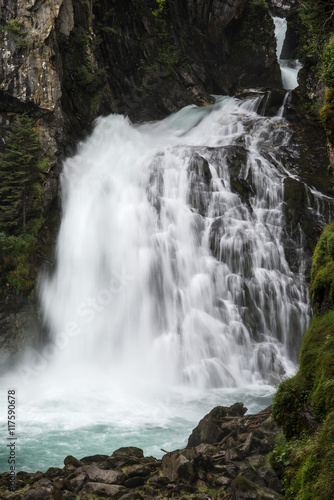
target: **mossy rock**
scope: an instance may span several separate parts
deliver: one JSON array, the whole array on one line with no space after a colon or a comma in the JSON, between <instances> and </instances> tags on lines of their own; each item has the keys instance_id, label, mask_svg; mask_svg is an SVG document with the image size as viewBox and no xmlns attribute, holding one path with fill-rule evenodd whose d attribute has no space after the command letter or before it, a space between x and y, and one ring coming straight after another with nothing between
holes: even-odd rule
<instances>
[{"instance_id":1,"label":"mossy rock","mask_svg":"<svg viewBox=\"0 0 334 500\"><path fill-rule=\"evenodd\" d=\"M323 313L334 305L334 223L332 222L325 228L315 249L311 272L312 285L310 290L310 294L313 301L316 314Z\"/></svg>"},{"instance_id":2,"label":"mossy rock","mask_svg":"<svg viewBox=\"0 0 334 500\"><path fill-rule=\"evenodd\" d=\"M67 456L64 460L64 465L67 466L71 465L72 466L77 467L75 468L82 466L83 464L83 463L74 457L70 455L71 456Z\"/></svg>"},{"instance_id":3,"label":"mossy rock","mask_svg":"<svg viewBox=\"0 0 334 500\"><path fill-rule=\"evenodd\" d=\"M295 436L299 436L305 428L305 420L303 415L303 411L308 403L310 395L310 383L301 376L298 376L283 382L279 387L274 399L273 410L273 415L278 425L282 427L285 435L289 439Z\"/></svg>"}]
</instances>

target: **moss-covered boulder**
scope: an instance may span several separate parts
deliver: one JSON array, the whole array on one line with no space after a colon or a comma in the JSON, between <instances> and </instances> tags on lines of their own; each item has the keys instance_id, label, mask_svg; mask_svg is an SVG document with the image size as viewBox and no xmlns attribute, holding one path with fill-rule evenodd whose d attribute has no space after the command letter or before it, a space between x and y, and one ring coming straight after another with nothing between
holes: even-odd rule
<instances>
[{"instance_id":1,"label":"moss-covered boulder","mask_svg":"<svg viewBox=\"0 0 334 500\"><path fill-rule=\"evenodd\" d=\"M213 444L218 442L231 432L230 425L231 422L230 417L241 417L245 414L247 410L242 403L236 403L230 407L225 407L219 406L215 408L200 421L198 425L193 431L188 441L188 447L193 447L203 443Z\"/></svg>"}]
</instances>

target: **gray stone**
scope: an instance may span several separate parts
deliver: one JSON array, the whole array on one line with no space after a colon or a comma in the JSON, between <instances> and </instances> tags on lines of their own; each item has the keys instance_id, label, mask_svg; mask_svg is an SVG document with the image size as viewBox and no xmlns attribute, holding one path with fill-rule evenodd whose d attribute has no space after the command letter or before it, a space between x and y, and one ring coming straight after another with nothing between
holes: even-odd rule
<instances>
[{"instance_id":1,"label":"gray stone","mask_svg":"<svg viewBox=\"0 0 334 500\"><path fill-rule=\"evenodd\" d=\"M122 486L118 485L111 485L102 483L88 482L80 493L79 498L87 498L87 494L92 494L101 496L114 499L116 500L122 496L126 492L126 488Z\"/></svg>"},{"instance_id":2,"label":"gray stone","mask_svg":"<svg viewBox=\"0 0 334 500\"><path fill-rule=\"evenodd\" d=\"M168 477L170 481L180 481L191 482L195 479L195 474L194 469L192 464L185 455L183 451L176 451L165 455L162 460L162 465L161 469L164 476Z\"/></svg>"},{"instance_id":3,"label":"gray stone","mask_svg":"<svg viewBox=\"0 0 334 500\"><path fill-rule=\"evenodd\" d=\"M121 472L114 470L103 470L95 465L86 465L88 466L83 466L77 469L80 475L86 475L90 481L101 483L110 484L123 484L126 478L126 476Z\"/></svg>"},{"instance_id":4,"label":"gray stone","mask_svg":"<svg viewBox=\"0 0 334 500\"><path fill-rule=\"evenodd\" d=\"M50 492L47 488L43 487L36 489L28 490L23 497L23 500L51 500L52 496Z\"/></svg>"},{"instance_id":5,"label":"gray stone","mask_svg":"<svg viewBox=\"0 0 334 500\"><path fill-rule=\"evenodd\" d=\"M128 477L140 476L144 476L144 477L149 475L151 471L151 467L146 464L135 464L129 466L124 469L124 471Z\"/></svg>"}]
</instances>

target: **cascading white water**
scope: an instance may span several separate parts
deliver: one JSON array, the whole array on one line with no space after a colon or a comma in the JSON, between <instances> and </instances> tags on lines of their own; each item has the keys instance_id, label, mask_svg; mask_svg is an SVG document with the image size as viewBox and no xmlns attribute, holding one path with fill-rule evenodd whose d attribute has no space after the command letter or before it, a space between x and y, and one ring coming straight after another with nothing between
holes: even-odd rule
<instances>
[{"instance_id":1,"label":"cascading white water","mask_svg":"<svg viewBox=\"0 0 334 500\"><path fill-rule=\"evenodd\" d=\"M244 101L220 97L214 106L204 108L188 107L161 122L134 126L125 117L114 115L98 119L93 135L80 146L76 156L66 161L62 175L63 215L57 247L57 265L53 275L41 283L41 299L45 322L52 342L41 353L39 363L28 356L20 368L16 384L20 387L22 454L27 450L22 468L35 469L55 465L55 455L61 460L68 454L82 456L92 453L109 453L120 445L138 445L156 456L161 447L172 449L182 444L192 428L211 406L243 400L252 411L267 406L273 391L267 384L294 372L301 337L310 319L307 289L302 271L297 275L291 272L285 258L282 242L284 180L287 176L278 148L268 153L268 144L289 142L292 133L281 117L265 118L256 114L261 98ZM48 458L40 454L42 449L53 449Z\"/></svg>"},{"instance_id":2,"label":"cascading white water","mask_svg":"<svg viewBox=\"0 0 334 500\"><path fill-rule=\"evenodd\" d=\"M298 80L297 82L298 73L302 66L302 64L297 60L281 59L281 55L284 42L286 36L287 28L287 19L278 17L272 17L275 25L275 34L277 42L277 46L276 51L277 59L281 69L283 88L288 90L292 90L298 86Z\"/></svg>"},{"instance_id":3,"label":"cascading white water","mask_svg":"<svg viewBox=\"0 0 334 500\"><path fill-rule=\"evenodd\" d=\"M251 381L268 379L268 373L281 374L291 371L288 339L296 328L295 318L305 318L298 327L300 336L307 323L307 301L304 287L297 285L285 260L281 241L283 188L282 177L259 153L257 145L268 125L259 120L248 135L243 124L244 114L253 116L257 101L239 103L232 99L226 99L209 114L207 110L187 109L160 124L133 127L124 117L114 116L100 120L91 139L84 144L76 157L67 161L63 175L64 211L57 252L57 268L54 276L42 285L42 301L45 319L54 339L72 324L79 334L54 362L85 367L96 365L94 368L136 385L138 372L145 381L151 378L172 385L184 384L201 388L239 386ZM251 177L254 191L249 208L242 205L239 196L231 191L226 146L234 145L243 135L248 151L248 159L242 167L244 179ZM191 186L200 175L201 165L205 165L212 184L212 192L200 181L206 194L199 216L196 200L189 204L197 186ZM218 236L211 237L219 247L220 262L213 258L210 248L210 233L213 224L220 224ZM242 319L248 315L257 315L255 331ZM112 281L119 275L119 290L112 290ZM214 160L208 146L220 147ZM204 119L195 128L187 129L202 115Z\"/></svg>"}]
</instances>

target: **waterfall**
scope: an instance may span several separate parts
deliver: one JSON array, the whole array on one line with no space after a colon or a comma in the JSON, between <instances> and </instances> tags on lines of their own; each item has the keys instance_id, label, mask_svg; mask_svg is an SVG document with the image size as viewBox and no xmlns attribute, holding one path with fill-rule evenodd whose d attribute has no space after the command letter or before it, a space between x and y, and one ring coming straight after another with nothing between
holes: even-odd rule
<instances>
[{"instance_id":1,"label":"waterfall","mask_svg":"<svg viewBox=\"0 0 334 500\"><path fill-rule=\"evenodd\" d=\"M159 456L161 448L171 450L182 446L198 420L215 405L243 401L252 412L270 405L275 384L283 377L295 372L301 338L311 318L304 273L303 232L297 229L293 236L300 248L295 271L291 270L285 255L284 240L288 231L284 193L286 181L297 182L285 167L284 150L292 139L292 130L281 116L269 118L256 113L263 108L262 96L245 100L217 96L215 105L201 108L189 106L160 122L134 125L125 117L117 115L98 118L91 138L79 145L77 154L65 162L61 178L62 196L62 219L56 250L55 272L40 280L41 307L50 342L38 353L28 353L19 366L17 378L10 374L10 384L20 388L20 469L33 470L61 465L65 455L82 456L99 453L110 453L119 446L132 445L143 447L146 453ZM321 194L304 186L315 216L327 206Z\"/></svg>"},{"instance_id":2,"label":"waterfall","mask_svg":"<svg viewBox=\"0 0 334 500\"><path fill-rule=\"evenodd\" d=\"M64 371L66 366L103 372L134 385L154 378L158 383L204 388L241 386L252 381L270 381L272 376L282 376L293 371L300 339L308 323L309 309L305 285L292 274L285 259L281 238L283 219L283 176L260 151L264 140L271 142L270 121L261 119L256 113L259 99L242 102L232 98L223 98L213 107L198 109L190 106L160 123L133 126L125 117L113 116L99 119L92 137L80 147L78 155L66 161L62 177L63 217L57 248L57 267L53 276L44 282L41 295L45 319L54 343L61 345L68 328L76 331L75 336L53 361ZM289 132L282 127L282 141L288 141Z\"/></svg>"},{"instance_id":3,"label":"waterfall","mask_svg":"<svg viewBox=\"0 0 334 500\"><path fill-rule=\"evenodd\" d=\"M281 59L281 55L284 42L286 36L287 28L287 19L278 17L272 17L275 25L275 34L277 42L277 46L276 51L277 59L281 69L283 88L288 90L292 90L298 86L298 82L297 79L298 73L302 66L298 60L285 59Z\"/></svg>"}]
</instances>

